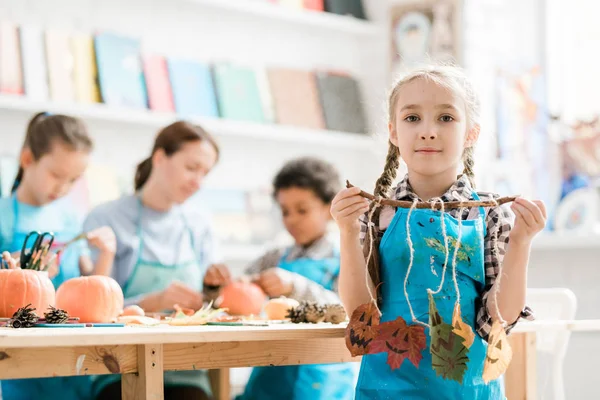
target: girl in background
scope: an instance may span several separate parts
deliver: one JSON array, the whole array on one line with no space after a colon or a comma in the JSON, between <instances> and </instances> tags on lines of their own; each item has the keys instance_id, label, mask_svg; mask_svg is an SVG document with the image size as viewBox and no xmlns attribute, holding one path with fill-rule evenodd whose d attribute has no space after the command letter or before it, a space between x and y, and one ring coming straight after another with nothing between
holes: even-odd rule
<instances>
[{"instance_id":1,"label":"girl in background","mask_svg":"<svg viewBox=\"0 0 600 400\"><path fill-rule=\"evenodd\" d=\"M29 124L20 157L20 165L11 196L0 199L0 249L15 254L20 252L27 234L32 231L52 232L55 237L53 248L65 243L81 233L83 227L72 206L65 198L74 184L85 172L93 145L83 121L69 116L40 113L33 117ZM70 278L93 274L110 275L116 244L114 232L106 226L87 232L87 241L80 241L69 246L55 261L49 272L55 288ZM91 384L87 376L8 380L2 382L2 392L3 400L89 399ZM89 256L88 244L98 250L99 256L94 264Z\"/></svg>"}]
</instances>

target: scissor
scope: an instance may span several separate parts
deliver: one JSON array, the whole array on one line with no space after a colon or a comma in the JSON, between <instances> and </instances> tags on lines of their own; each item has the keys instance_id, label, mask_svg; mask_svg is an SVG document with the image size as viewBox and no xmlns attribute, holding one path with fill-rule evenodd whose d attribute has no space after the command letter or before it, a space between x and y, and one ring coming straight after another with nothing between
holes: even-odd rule
<instances>
[{"instance_id":1,"label":"scissor","mask_svg":"<svg viewBox=\"0 0 600 400\"><path fill-rule=\"evenodd\" d=\"M41 233L37 231L32 231L25 238L20 255L20 265L22 269L39 269L43 258L51 246L54 240L54 234L50 232ZM31 249L27 249L27 245L31 237L35 237L35 241ZM50 238L48 242L44 243L46 236ZM34 265L29 265L33 258Z\"/></svg>"}]
</instances>

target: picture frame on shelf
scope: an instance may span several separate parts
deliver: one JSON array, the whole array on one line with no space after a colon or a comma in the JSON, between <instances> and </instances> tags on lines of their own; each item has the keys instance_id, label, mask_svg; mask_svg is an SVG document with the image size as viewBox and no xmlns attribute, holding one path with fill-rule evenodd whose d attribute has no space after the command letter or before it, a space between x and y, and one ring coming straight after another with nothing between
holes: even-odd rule
<instances>
[{"instance_id":1,"label":"picture frame on shelf","mask_svg":"<svg viewBox=\"0 0 600 400\"><path fill-rule=\"evenodd\" d=\"M461 60L460 41L461 41L460 20L461 9L458 0L431 0L419 1L415 0L408 2L392 2L389 9L389 26L391 37L390 44L391 60L390 70L392 80L423 63L433 62L460 64Z\"/></svg>"}]
</instances>

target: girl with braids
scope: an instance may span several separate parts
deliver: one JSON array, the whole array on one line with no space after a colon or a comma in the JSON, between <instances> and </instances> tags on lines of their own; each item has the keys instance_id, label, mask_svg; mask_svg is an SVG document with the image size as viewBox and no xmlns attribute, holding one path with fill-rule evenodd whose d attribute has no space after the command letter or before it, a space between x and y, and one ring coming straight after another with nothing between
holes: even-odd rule
<instances>
[{"instance_id":1,"label":"girl with braids","mask_svg":"<svg viewBox=\"0 0 600 400\"><path fill-rule=\"evenodd\" d=\"M19 253L27 235L30 231L53 232L55 237L51 250L72 239L83 231L82 223L73 210L73 206L66 197L74 183L83 175L88 163L89 155L92 149L92 141L83 122L76 118L64 115L53 115L42 111L33 117L28 126L19 161L19 170L10 196L0 199L0 250ZM87 241L80 241L70 246L56 258L49 270L49 274L56 289L67 279L89 274L110 275L116 243L113 231L106 226L99 226L87 233ZM2 382L3 400L88 399L91 384L87 376L7 380ZM88 245L97 251L99 255L93 264ZM52 259L55 253L49 252L48 260Z\"/></svg>"},{"instance_id":2,"label":"girl with braids","mask_svg":"<svg viewBox=\"0 0 600 400\"><path fill-rule=\"evenodd\" d=\"M386 365L386 353L365 354L355 394L357 399L504 399L502 379L485 382L482 378L488 339L493 323L504 319L509 322L505 329L508 333L520 317L530 317L530 311L525 305L527 266L532 239L545 226L546 210L541 201L518 198L510 205L515 217L511 228L512 216L500 206L465 208L435 211L428 207L415 208L419 202L461 201L496 200L497 194L475 192L473 150L480 132L478 103L474 90L460 70L446 66L415 70L395 85L389 98L389 149L383 173L376 183L375 200L371 204L359 194L360 189L355 187L342 190L333 201L331 211L341 231L341 270L339 280L339 295L349 315L360 306L371 302L381 316L380 324L401 318L409 325L424 329L427 347L416 356L418 362L406 360L397 366ZM432 298L443 321L452 322L455 303L460 304L462 319L476 334L469 349L467 369L461 379L447 379L439 374L430 354L429 297L433 292ZM411 209L381 206L380 198L407 200L413 204ZM401 156L407 165L407 175L392 189ZM501 269L503 290L498 286ZM462 173L456 177L462 163Z\"/></svg>"}]
</instances>

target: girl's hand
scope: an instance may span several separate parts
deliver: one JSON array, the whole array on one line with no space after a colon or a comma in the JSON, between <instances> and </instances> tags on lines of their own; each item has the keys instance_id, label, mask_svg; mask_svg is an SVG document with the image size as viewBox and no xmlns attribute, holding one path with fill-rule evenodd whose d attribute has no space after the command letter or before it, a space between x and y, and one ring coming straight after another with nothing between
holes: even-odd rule
<instances>
[{"instance_id":1,"label":"girl's hand","mask_svg":"<svg viewBox=\"0 0 600 400\"><path fill-rule=\"evenodd\" d=\"M91 246L96 247L100 252L110 254L116 254L116 237L113 230L109 226L105 226L97 229L93 230L87 234L87 238L88 242Z\"/></svg>"},{"instance_id":2,"label":"girl's hand","mask_svg":"<svg viewBox=\"0 0 600 400\"><path fill-rule=\"evenodd\" d=\"M358 220L361 215L368 211L369 207L369 201L365 198L359 195L361 189L357 187L344 189L338 193L332 201L331 210L331 215L336 222L339 228L342 233L358 233L360 229L359 221Z\"/></svg>"},{"instance_id":3,"label":"girl's hand","mask_svg":"<svg viewBox=\"0 0 600 400\"><path fill-rule=\"evenodd\" d=\"M293 274L290 272L281 268L269 268L261 273L255 281L265 292L271 298L283 296L289 296L292 292L294 287L293 282Z\"/></svg>"},{"instance_id":4,"label":"girl's hand","mask_svg":"<svg viewBox=\"0 0 600 400\"><path fill-rule=\"evenodd\" d=\"M542 201L538 200L531 201L523 198L518 198L511 204L511 208L515 214L515 223L509 235L509 243L524 244L529 244L535 235L544 229L547 217L545 205Z\"/></svg>"},{"instance_id":5,"label":"girl's hand","mask_svg":"<svg viewBox=\"0 0 600 400\"><path fill-rule=\"evenodd\" d=\"M48 276L51 278L55 277L58 274L59 270L59 264L58 259L59 261L57 254L53 252L49 252L45 257L45 258L41 264L47 267Z\"/></svg>"},{"instance_id":6,"label":"girl's hand","mask_svg":"<svg viewBox=\"0 0 600 400\"><path fill-rule=\"evenodd\" d=\"M18 256L18 254L16 258L11 255L8 251L4 251L2 254L2 259L9 269L15 269L19 268Z\"/></svg>"}]
</instances>

